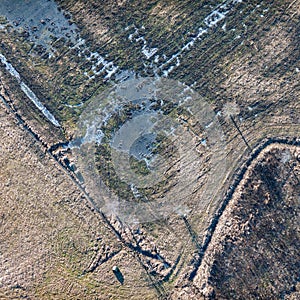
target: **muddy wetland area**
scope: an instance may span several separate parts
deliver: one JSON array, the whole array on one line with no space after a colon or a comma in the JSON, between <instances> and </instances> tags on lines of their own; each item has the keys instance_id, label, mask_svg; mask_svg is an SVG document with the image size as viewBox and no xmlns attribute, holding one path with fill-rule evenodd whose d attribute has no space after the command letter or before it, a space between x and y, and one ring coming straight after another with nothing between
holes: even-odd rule
<instances>
[{"instance_id":1,"label":"muddy wetland area","mask_svg":"<svg viewBox=\"0 0 300 300\"><path fill-rule=\"evenodd\" d=\"M201 299L300 299L300 103L299 99L300 63L300 0L251 1L243 0L148 0L119 1L75 0L0 0L0 299L171 299L178 300Z\"/></svg>"}]
</instances>

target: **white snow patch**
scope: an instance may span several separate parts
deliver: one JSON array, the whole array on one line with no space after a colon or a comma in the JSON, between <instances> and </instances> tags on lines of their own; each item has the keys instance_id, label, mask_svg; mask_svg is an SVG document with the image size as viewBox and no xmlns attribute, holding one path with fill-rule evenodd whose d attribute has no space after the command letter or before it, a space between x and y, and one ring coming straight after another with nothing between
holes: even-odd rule
<instances>
[{"instance_id":1,"label":"white snow patch","mask_svg":"<svg viewBox=\"0 0 300 300\"><path fill-rule=\"evenodd\" d=\"M109 69L106 69L107 76L106 74L105 78L109 78L107 79L111 78L111 76L115 73L117 73L115 72L119 69L117 68L119 67L112 65L111 69L107 70Z\"/></svg>"},{"instance_id":2,"label":"white snow patch","mask_svg":"<svg viewBox=\"0 0 300 300\"><path fill-rule=\"evenodd\" d=\"M150 47L149 48L148 43L144 37L140 32L141 31L145 30L145 28L143 25L140 29L133 25L134 32L128 35L128 39L133 42L135 42L137 43L141 41L143 42L143 45L141 50L144 55L145 55L147 59L149 59L154 55L155 55L158 50L158 48Z\"/></svg>"},{"instance_id":3,"label":"white snow patch","mask_svg":"<svg viewBox=\"0 0 300 300\"><path fill-rule=\"evenodd\" d=\"M8 70L12 76L14 76L17 80L20 85L21 89L26 95L35 105L44 115L51 123L58 127L60 127L59 123L55 118L41 102L31 89L23 82L22 81L20 75L17 71L7 60L5 56L0 53L0 58L1 62L5 65L6 70Z\"/></svg>"},{"instance_id":4,"label":"white snow patch","mask_svg":"<svg viewBox=\"0 0 300 300\"><path fill-rule=\"evenodd\" d=\"M55 118L48 110L39 100L32 90L23 82L21 82L20 87L21 85L21 89L27 96L35 105L44 115L51 123L58 127L60 127L60 125L58 121Z\"/></svg>"},{"instance_id":5,"label":"white snow patch","mask_svg":"<svg viewBox=\"0 0 300 300\"><path fill-rule=\"evenodd\" d=\"M214 122L213 121L211 122L205 126L206 129L211 127L212 126Z\"/></svg>"},{"instance_id":6,"label":"white snow patch","mask_svg":"<svg viewBox=\"0 0 300 300\"><path fill-rule=\"evenodd\" d=\"M144 48L143 46L142 52L146 57L148 59L152 57L158 50L158 48L150 48L146 47Z\"/></svg>"},{"instance_id":7,"label":"white snow patch","mask_svg":"<svg viewBox=\"0 0 300 300\"><path fill-rule=\"evenodd\" d=\"M198 29L198 33L196 37L191 38L190 41L183 45L183 47L169 59L156 68L155 73L157 73L157 70L161 70L164 77L168 77L169 73L173 71L176 65L178 67L178 62L184 51L188 50L195 45L193 44L198 40L200 40L203 35L207 34L209 29L215 26L222 20L223 20L230 11L233 10L234 5L243 1L241 0L228 0L219 6L206 17L204 19L204 23L206 26L206 28L201 27ZM177 61L175 66L173 65L169 66L176 58L176 62ZM224 23L222 27L223 30L226 31L226 23ZM166 55L164 53L162 58L167 59ZM169 68L165 71L166 66ZM235 37L240 39L240 36Z\"/></svg>"},{"instance_id":8,"label":"white snow patch","mask_svg":"<svg viewBox=\"0 0 300 300\"><path fill-rule=\"evenodd\" d=\"M217 11L214 11L204 19L205 24L209 27L213 27L214 26L218 23L223 19L225 18L225 14L221 13L220 12L216 10Z\"/></svg>"},{"instance_id":9,"label":"white snow patch","mask_svg":"<svg viewBox=\"0 0 300 300\"><path fill-rule=\"evenodd\" d=\"M19 83L21 80L20 75L17 71L7 60L5 56L3 56L0 52L0 58L1 62L5 65L6 70L8 70L11 75L15 77L18 81Z\"/></svg>"},{"instance_id":10,"label":"white snow patch","mask_svg":"<svg viewBox=\"0 0 300 300\"><path fill-rule=\"evenodd\" d=\"M207 142L206 139L202 139L201 142L201 143L203 146L207 146Z\"/></svg>"}]
</instances>

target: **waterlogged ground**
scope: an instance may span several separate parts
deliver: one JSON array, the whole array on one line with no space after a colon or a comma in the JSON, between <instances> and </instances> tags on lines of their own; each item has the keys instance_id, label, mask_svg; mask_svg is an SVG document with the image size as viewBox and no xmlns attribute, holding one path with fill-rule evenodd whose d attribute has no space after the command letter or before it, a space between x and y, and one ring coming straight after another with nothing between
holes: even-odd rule
<instances>
[{"instance_id":1,"label":"waterlogged ground","mask_svg":"<svg viewBox=\"0 0 300 300\"><path fill-rule=\"evenodd\" d=\"M68 15L59 10L54 0L28 0L24 1L18 0L4 0L0 2L0 14L6 18L16 29L23 32L29 39L31 41L46 48L51 54L53 50L51 46L51 41L56 38L64 38L73 42L74 44L78 37L78 29L76 25L69 22Z\"/></svg>"}]
</instances>

